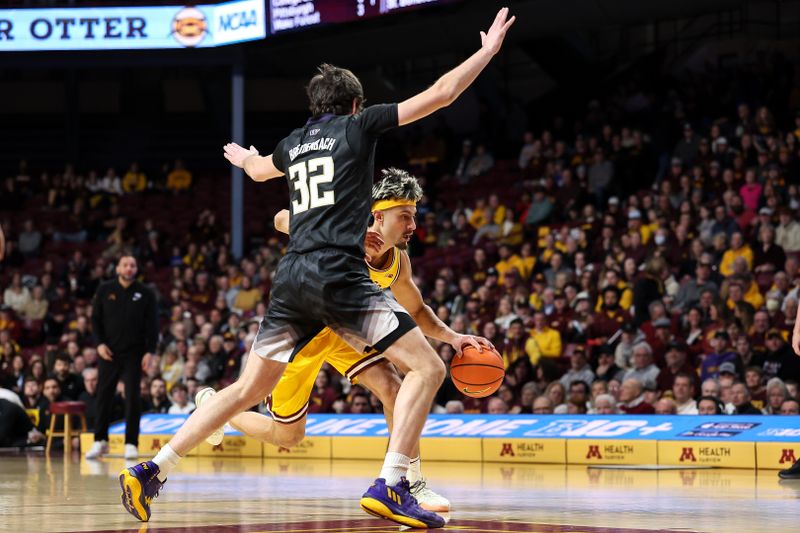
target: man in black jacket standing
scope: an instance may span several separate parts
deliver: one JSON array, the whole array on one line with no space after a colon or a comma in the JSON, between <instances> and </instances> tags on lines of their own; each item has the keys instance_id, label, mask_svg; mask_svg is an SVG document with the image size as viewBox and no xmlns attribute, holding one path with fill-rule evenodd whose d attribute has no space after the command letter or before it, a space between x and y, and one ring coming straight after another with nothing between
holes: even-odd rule
<instances>
[{"instance_id":1,"label":"man in black jacket standing","mask_svg":"<svg viewBox=\"0 0 800 533\"><path fill-rule=\"evenodd\" d=\"M158 338L157 307L154 293L140 282L136 280L137 264L134 256L126 255L120 258L116 268L117 278L103 283L98 287L93 300L92 321L99 359L99 378L97 392L97 416L93 446L86 454L87 459L97 459L108 451L108 432L113 406L113 399L118 381L122 378L125 388L125 414L126 420L125 459L135 459L138 455L138 443L141 409L140 386L142 357L155 352Z\"/></svg>"}]
</instances>

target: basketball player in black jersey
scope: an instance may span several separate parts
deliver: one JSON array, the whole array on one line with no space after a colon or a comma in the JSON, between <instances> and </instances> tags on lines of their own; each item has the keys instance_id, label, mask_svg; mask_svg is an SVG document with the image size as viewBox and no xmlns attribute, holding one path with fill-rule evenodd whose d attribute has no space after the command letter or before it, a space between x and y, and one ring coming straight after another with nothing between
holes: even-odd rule
<instances>
[{"instance_id":1,"label":"basketball player in black jersey","mask_svg":"<svg viewBox=\"0 0 800 533\"><path fill-rule=\"evenodd\" d=\"M408 315L370 280L364 257L363 241L371 211L371 189L374 172L374 148L381 132L417 121L452 103L475 79L500 48L513 19L503 7L486 33L481 32L482 47L463 63L439 79L432 87L403 102L362 108L364 96L360 81L349 71L324 64L307 88L312 119L279 142L273 154L265 157L234 144L225 145L225 157L258 182L286 175L290 191L290 242L276 274L268 308L240 379L202 404L154 459L121 471L122 502L128 512L146 522L150 516L150 504L179 460L230 418L267 397L277 383L287 363L303 355L303 349L326 325L358 352L382 354L406 374L394 406L394 426L380 476L362 497L361 506L369 513L415 528L443 527L444 521L439 515L422 509L411 494L405 477L413 448L421 433L434 396L445 375L445 367Z\"/></svg>"}]
</instances>

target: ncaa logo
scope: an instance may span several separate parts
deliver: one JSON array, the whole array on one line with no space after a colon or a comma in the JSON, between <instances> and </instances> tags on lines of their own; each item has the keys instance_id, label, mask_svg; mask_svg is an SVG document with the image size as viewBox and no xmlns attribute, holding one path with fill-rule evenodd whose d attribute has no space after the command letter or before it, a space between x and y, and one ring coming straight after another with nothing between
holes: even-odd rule
<instances>
[{"instance_id":1,"label":"ncaa logo","mask_svg":"<svg viewBox=\"0 0 800 533\"><path fill-rule=\"evenodd\" d=\"M205 16L200 10L195 7L184 7L174 17L172 23L172 35L182 45L188 47L193 47L199 44L203 39L207 32L207 24Z\"/></svg>"}]
</instances>

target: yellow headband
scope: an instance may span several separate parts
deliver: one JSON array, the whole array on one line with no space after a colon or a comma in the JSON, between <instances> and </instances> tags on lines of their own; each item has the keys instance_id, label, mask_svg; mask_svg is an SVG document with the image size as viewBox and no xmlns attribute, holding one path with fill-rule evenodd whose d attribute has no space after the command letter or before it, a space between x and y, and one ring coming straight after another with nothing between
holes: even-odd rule
<instances>
[{"instance_id":1,"label":"yellow headband","mask_svg":"<svg viewBox=\"0 0 800 533\"><path fill-rule=\"evenodd\" d=\"M386 210L394 207L405 206L416 206L416 201L411 200L397 199L388 199L384 200L380 200L374 203L372 207L372 212Z\"/></svg>"}]
</instances>

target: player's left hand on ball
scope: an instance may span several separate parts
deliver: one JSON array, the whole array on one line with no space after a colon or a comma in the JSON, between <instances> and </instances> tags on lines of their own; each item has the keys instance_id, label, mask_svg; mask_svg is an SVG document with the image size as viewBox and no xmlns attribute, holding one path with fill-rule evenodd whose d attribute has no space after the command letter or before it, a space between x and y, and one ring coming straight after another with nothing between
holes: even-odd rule
<instances>
[{"instance_id":1,"label":"player's left hand on ball","mask_svg":"<svg viewBox=\"0 0 800 533\"><path fill-rule=\"evenodd\" d=\"M240 168L243 168L244 162L245 159L253 155L259 155L258 151L252 144L248 150L235 143L229 143L224 146L224 157L234 165Z\"/></svg>"}]
</instances>

